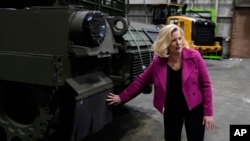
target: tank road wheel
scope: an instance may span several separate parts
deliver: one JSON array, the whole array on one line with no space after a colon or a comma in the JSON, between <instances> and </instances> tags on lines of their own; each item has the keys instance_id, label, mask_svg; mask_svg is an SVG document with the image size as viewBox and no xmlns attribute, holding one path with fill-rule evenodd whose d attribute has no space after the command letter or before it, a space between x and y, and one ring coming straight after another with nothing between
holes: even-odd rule
<instances>
[{"instance_id":1,"label":"tank road wheel","mask_svg":"<svg viewBox=\"0 0 250 141\"><path fill-rule=\"evenodd\" d=\"M17 83L5 83L0 85L0 128L5 130L5 132L2 131L0 134L6 134L7 141L36 141L43 138L49 122L53 117L50 113L48 92L44 92L47 90L41 88L37 88L33 85Z\"/></svg>"}]
</instances>

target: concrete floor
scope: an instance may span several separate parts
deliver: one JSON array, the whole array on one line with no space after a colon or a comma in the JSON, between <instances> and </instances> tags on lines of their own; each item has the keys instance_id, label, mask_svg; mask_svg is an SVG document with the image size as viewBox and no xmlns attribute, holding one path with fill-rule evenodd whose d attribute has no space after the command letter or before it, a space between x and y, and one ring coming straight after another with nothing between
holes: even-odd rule
<instances>
[{"instance_id":1,"label":"concrete floor","mask_svg":"<svg viewBox=\"0 0 250 141\"><path fill-rule=\"evenodd\" d=\"M216 124L215 129L211 132L206 132L205 137L205 141L229 141L229 130L230 124L250 124L250 77L250 60L246 59L228 59L226 60L206 60L206 61L212 81L214 100L214 116ZM157 111L153 108L152 101L152 94L142 94L140 95L124 105L124 106L118 109L114 109L113 122L105 127L101 131L94 135L83 140L86 141L164 141L163 134L163 116ZM182 141L186 141L185 129L183 130Z\"/></svg>"}]
</instances>

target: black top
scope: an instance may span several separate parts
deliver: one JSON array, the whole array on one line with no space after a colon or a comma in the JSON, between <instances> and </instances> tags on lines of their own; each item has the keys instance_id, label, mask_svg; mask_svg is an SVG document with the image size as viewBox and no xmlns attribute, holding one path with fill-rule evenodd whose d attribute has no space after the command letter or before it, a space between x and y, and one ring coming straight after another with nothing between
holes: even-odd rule
<instances>
[{"instance_id":1,"label":"black top","mask_svg":"<svg viewBox=\"0 0 250 141\"><path fill-rule=\"evenodd\" d=\"M176 115L183 114L184 114L189 111L188 110L187 104L182 90L182 69L177 70L173 70L168 64L167 67L167 71L168 69L167 78L167 90L165 108L165 112L171 114L178 114Z\"/></svg>"}]
</instances>

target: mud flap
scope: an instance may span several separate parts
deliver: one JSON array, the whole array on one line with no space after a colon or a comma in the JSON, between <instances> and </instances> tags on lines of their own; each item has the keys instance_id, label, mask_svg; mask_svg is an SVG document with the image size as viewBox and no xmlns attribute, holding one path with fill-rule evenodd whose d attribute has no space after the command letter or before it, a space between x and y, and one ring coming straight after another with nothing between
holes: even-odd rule
<instances>
[{"instance_id":1,"label":"mud flap","mask_svg":"<svg viewBox=\"0 0 250 141\"><path fill-rule=\"evenodd\" d=\"M112 80L105 75L105 74L101 72L97 72L95 73L88 74L81 76L80 76L66 80L67 83L77 92L78 96L76 97L75 110L75 117L72 135L71 141L78 141L82 140L85 136L91 135L97 132L103 128L104 126L112 121L112 113L111 108L107 106L106 101L106 96L111 92L112 92L113 87Z\"/></svg>"}]
</instances>

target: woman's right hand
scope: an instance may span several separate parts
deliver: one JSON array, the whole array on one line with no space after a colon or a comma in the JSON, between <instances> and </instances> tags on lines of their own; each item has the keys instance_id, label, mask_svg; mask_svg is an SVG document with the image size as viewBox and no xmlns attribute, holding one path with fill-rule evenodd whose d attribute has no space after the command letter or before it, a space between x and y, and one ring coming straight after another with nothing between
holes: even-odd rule
<instances>
[{"instance_id":1,"label":"woman's right hand","mask_svg":"<svg viewBox=\"0 0 250 141\"><path fill-rule=\"evenodd\" d=\"M106 100L108 103L108 105L117 105L121 103L122 102L119 96L120 95L116 95L112 93L109 93Z\"/></svg>"}]
</instances>

